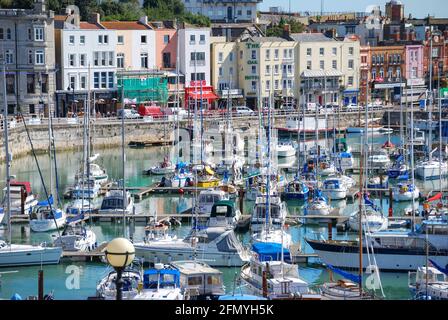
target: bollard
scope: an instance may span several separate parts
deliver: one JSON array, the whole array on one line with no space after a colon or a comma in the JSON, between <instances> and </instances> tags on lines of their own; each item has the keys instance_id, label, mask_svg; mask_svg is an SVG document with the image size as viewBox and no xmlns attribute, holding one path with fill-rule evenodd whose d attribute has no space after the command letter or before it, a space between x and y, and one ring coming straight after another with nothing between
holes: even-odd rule
<instances>
[{"instance_id":1,"label":"bollard","mask_svg":"<svg viewBox=\"0 0 448 320\"><path fill-rule=\"evenodd\" d=\"M43 270L39 270L38 273L38 300L43 300L44 298L44 274Z\"/></svg>"},{"instance_id":2,"label":"bollard","mask_svg":"<svg viewBox=\"0 0 448 320\"><path fill-rule=\"evenodd\" d=\"M332 240L332 224L330 221L328 224L328 240Z\"/></svg>"},{"instance_id":3,"label":"bollard","mask_svg":"<svg viewBox=\"0 0 448 320\"><path fill-rule=\"evenodd\" d=\"M389 188L389 217L392 217L393 215L393 195L392 188Z\"/></svg>"}]
</instances>

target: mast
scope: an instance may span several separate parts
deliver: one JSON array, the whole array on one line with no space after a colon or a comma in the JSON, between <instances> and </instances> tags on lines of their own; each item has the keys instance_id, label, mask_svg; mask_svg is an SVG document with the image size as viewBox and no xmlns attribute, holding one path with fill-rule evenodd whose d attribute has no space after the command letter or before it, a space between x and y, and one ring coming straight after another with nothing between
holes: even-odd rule
<instances>
[{"instance_id":1,"label":"mast","mask_svg":"<svg viewBox=\"0 0 448 320\"><path fill-rule=\"evenodd\" d=\"M429 161L433 160L432 159L432 119L433 97L432 86L433 64L432 54L433 50L433 28L431 25L430 34L430 52L429 57L430 61L429 80L429 93L430 97L429 116L429 134L428 138L429 150Z\"/></svg>"},{"instance_id":2,"label":"mast","mask_svg":"<svg viewBox=\"0 0 448 320\"><path fill-rule=\"evenodd\" d=\"M416 185L415 184L414 162L414 111L413 113L414 105L412 100L411 105L411 117L410 121L411 127L411 168L411 174L412 184ZM412 198L412 218L413 216L412 225L412 231L415 232L415 209L414 211L415 200L413 196ZM411 97L413 97L413 81L411 81Z\"/></svg>"},{"instance_id":3,"label":"mast","mask_svg":"<svg viewBox=\"0 0 448 320\"><path fill-rule=\"evenodd\" d=\"M8 242L11 243L12 238L11 217L10 210L11 206L10 191L10 166L11 158L9 152L9 147L8 124L8 108L7 101L6 78L6 60L3 60L3 85L4 107L3 105L4 111L4 136L5 146L6 168L6 201L7 209L6 207L7 214L8 238Z\"/></svg>"},{"instance_id":4,"label":"mast","mask_svg":"<svg viewBox=\"0 0 448 320\"><path fill-rule=\"evenodd\" d=\"M122 145L122 176L123 182L122 186L123 200L123 206L122 210L123 218L123 237L126 237L126 213L127 201L126 192L125 173L126 175L125 168L125 137L124 116L125 116L124 109L125 106L124 101L124 78L122 78L122 89L121 87L122 93L121 101L122 109L121 120Z\"/></svg>"},{"instance_id":5,"label":"mast","mask_svg":"<svg viewBox=\"0 0 448 320\"><path fill-rule=\"evenodd\" d=\"M177 140L176 151L176 165L179 165L180 141L180 119L179 115L180 109L179 88L179 37L177 34L177 40L176 45L177 43L176 52L176 97L177 115L176 120L177 118L176 142ZM176 29L177 27L177 18L175 21Z\"/></svg>"}]
</instances>

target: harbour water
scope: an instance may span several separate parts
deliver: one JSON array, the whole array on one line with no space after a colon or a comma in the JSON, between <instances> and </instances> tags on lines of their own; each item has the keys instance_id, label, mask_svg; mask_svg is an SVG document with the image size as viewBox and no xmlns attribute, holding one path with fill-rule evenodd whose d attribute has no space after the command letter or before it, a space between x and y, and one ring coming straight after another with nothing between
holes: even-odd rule
<instances>
[{"instance_id":1,"label":"harbour water","mask_svg":"<svg viewBox=\"0 0 448 320\"><path fill-rule=\"evenodd\" d=\"M85 299L89 296L94 296L97 283L110 270L104 263L78 262L63 261L58 265L44 266L45 284L45 294L53 290L56 299ZM142 175L142 171L161 161L165 154L164 147L150 147L152 148L136 149L126 148L126 186L148 186L161 178ZM1 275L0 280L0 298L9 299L15 292L24 297L37 294L37 275L40 267L29 267L4 268L0 271L18 271ZM145 199L137 204L137 210L153 214L157 213L179 213L191 207L193 200L191 196L181 195L156 195ZM81 158L81 150L73 152L57 152L59 191L63 202L62 194L66 187L72 184ZM30 181L34 192L39 194L43 200L44 192L33 156L27 156L21 158L13 159L11 171L19 181ZM407 273L381 273L381 279L386 299L410 299ZM327 226L304 225L302 226L290 226L288 229L295 243L301 243L305 252L311 252L311 248L306 244L304 239L322 236L327 237ZM121 149L95 150L101 154L96 162L107 169L110 178L117 180L121 178ZM30 243L35 244L52 241L52 233L32 233L28 224L13 224L12 239L14 243ZM309 264L299 264L300 275L307 281L317 285L329 280L329 273L320 265L319 260L310 259ZM122 236L123 228L122 223L98 222L87 222L96 234L98 243ZM245 290L235 281L241 268L222 268L227 292ZM343 200L331 204L341 208L344 215L350 215L358 204ZM423 193L440 188L439 180L424 182L416 180L417 184ZM49 166L48 155L37 155L44 177L49 178ZM303 214L303 204L296 201L287 202L290 215ZM411 203L393 203L394 215L401 215L411 207ZM128 231L137 242L144 237L144 226L136 226ZM345 239L356 238L355 234L348 232L338 232L333 226L333 239ZM182 237L188 233L189 226L185 224L173 231ZM386 196L380 204L379 199L375 199L376 204L381 206L386 215L389 207L388 200ZM387 140L387 134L373 138L375 143L382 144ZM238 235L245 244L249 243L250 236L248 232ZM245 201L244 206L245 215L250 213L253 203ZM359 136L348 137L349 144L359 144ZM0 171L0 179L4 185L4 170ZM393 135L392 142L397 143L400 137ZM5 238L5 230L1 230L0 237Z\"/></svg>"}]
</instances>

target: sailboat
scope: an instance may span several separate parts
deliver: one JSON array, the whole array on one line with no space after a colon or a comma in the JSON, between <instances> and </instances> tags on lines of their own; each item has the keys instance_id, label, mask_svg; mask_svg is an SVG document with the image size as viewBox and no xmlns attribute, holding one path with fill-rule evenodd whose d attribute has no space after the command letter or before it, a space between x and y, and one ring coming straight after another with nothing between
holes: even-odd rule
<instances>
[{"instance_id":1,"label":"sailboat","mask_svg":"<svg viewBox=\"0 0 448 320\"><path fill-rule=\"evenodd\" d=\"M38 265L57 264L59 263L62 252L61 248L53 247L48 247L45 245L37 245L15 244L11 242L12 237L11 216L11 210L10 187L11 177L10 173L11 157L9 150L8 119L6 85L3 86L4 108L4 140L6 160L6 183L5 214L7 221L8 235L9 241L0 240L0 267L24 266L29 265ZM3 68L3 83L6 84L6 67L4 63Z\"/></svg>"},{"instance_id":2,"label":"sailboat","mask_svg":"<svg viewBox=\"0 0 448 320\"><path fill-rule=\"evenodd\" d=\"M63 228L66 223L66 213L62 210L56 207L57 208L49 206L49 201L53 204L53 198L51 195L49 200L39 202L32 212L30 216L30 227L32 231L37 232L44 232L51 231Z\"/></svg>"}]
</instances>

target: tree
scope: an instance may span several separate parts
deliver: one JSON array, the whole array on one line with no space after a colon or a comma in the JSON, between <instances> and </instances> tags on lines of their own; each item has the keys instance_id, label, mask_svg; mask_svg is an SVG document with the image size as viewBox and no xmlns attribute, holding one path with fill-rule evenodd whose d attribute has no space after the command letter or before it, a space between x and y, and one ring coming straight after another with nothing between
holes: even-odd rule
<instances>
[{"instance_id":1,"label":"tree","mask_svg":"<svg viewBox=\"0 0 448 320\"><path fill-rule=\"evenodd\" d=\"M289 24L291 33L300 33L304 31L305 27L303 24L293 19L284 19L282 16L278 24L274 24L269 27L266 31L266 35L269 36L275 36L279 37L283 35L284 26L285 24Z\"/></svg>"}]
</instances>

